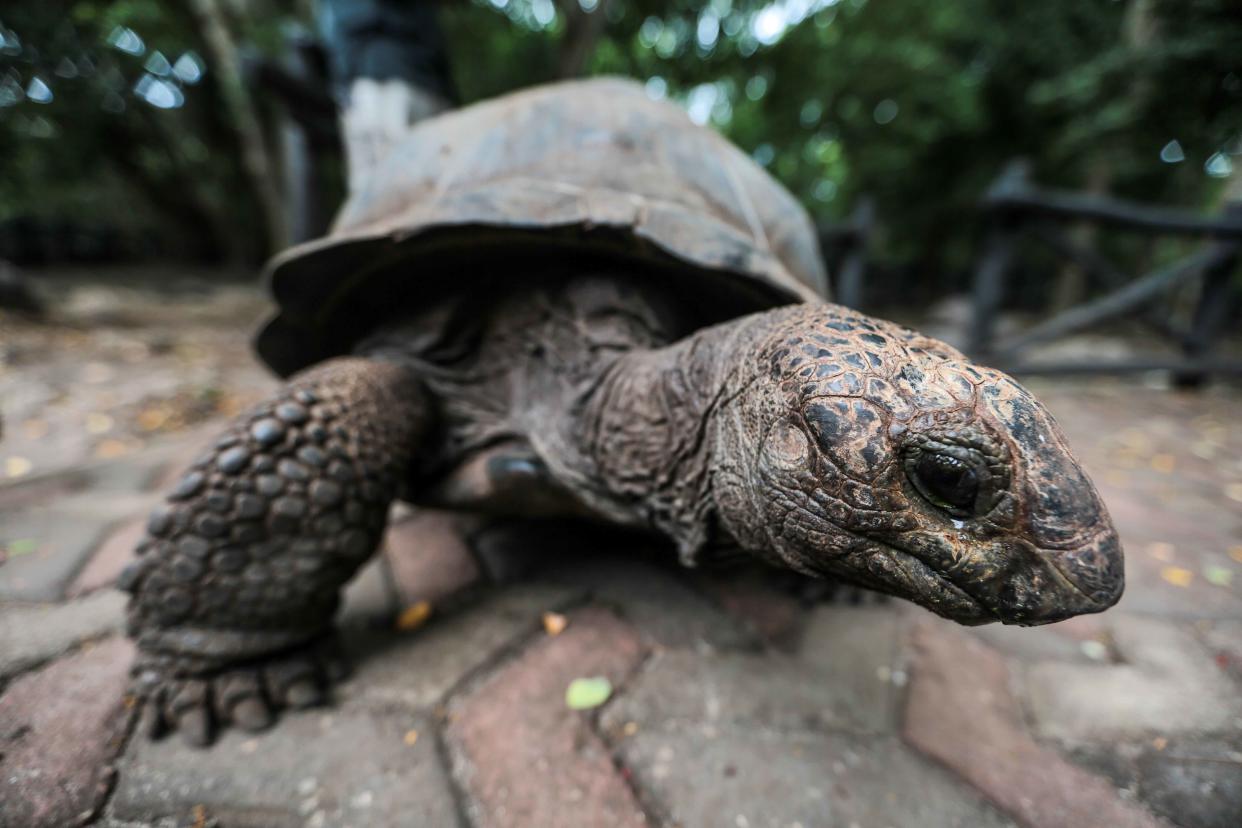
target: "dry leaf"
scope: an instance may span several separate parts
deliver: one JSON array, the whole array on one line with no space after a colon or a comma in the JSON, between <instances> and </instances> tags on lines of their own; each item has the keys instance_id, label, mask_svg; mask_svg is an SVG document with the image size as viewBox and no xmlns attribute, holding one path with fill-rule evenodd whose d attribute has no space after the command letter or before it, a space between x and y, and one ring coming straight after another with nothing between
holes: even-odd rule
<instances>
[{"instance_id":1,"label":"dry leaf","mask_svg":"<svg viewBox=\"0 0 1242 828\"><path fill-rule=\"evenodd\" d=\"M1151 468L1159 473L1168 474L1173 472L1176 466L1176 458L1173 454L1165 453L1161 453L1153 456L1150 461Z\"/></svg>"},{"instance_id":2,"label":"dry leaf","mask_svg":"<svg viewBox=\"0 0 1242 828\"><path fill-rule=\"evenodd\" d=\"M140 412L137 417L137 422L140 428L146 431L153 431L157 430L166 424L169 418L169 411L164 408L149 408Z\"/></svg>"},{"instance_id":3,"label":"dry leaf","mask_svg":"<svg viewBox=\"0 0 1242 828\"><path fill-rule=\"evenodd\" d=\"M106 433L112 429L114 424L113 418L106 414L98 412L92 412L87 414L85 424L86 431L90 434L97 435Z\"/></svg>"},{"instance_id":4,"label":"dry leaf","mask_svg":"<svg viewBox=\"0 0 1242 828\"><path fill-rule=\"evenodd\" d=\"M1149 555L1157 560L1164 562L1169 562L1173 560L1176 549L1174 545L1166 542L1155 542L1148 545L1147 550Z\"/></svg>"},{"instance_id":5,"label":"dry leaf","mask_svg":"<svg viewBox=\"0 0 1242 828\"><path fill-rule=\"evenodd\" d=\"M100 442L95 449L94 453L97 458L108 459L119 457L129 452L129 447L123 441L116 439L107 439Z\"/></svg>"},{"instance_id":6,"label":"dry leaf","mask_svg":"<svg viewBox=\"0 0 1242 828\"><path fill-rule=\"evenodd\" d=\"M1161 569L1161 577L1166 581L1178 587L1188 587L1193 581L1194 577L1194 573L1187 569L1171 566L1166 566Z\"/></svg>"},{"instance_id":7,"label":"dry leaf","mask_svg":"<svg viewBox=\"0 0 1242 828\"><path fill-rule=\"evenodd\" d=\"M419 601L403 610L396 619L395 626L398 631L411 631L420 627L427 622L432 613L432 605L427 601Z\"/></svg>"},{"instance_id":8,"label":"dry leaf","mask_svg":"<svg viewBox=\"0 0 1242 828\"><path fill-rule=\"evenodd\" d=\"M542 622L546 633L551 636L559 635L566 627L568 623L568 619L563 614L552 612L544 612L542 618Z\"/></svg>"},{"instance_id":9,"label":"dry leaf","mask_svg":"<svg viewBox=\"0 0 1242 828\"><path fill-rule=\"evenodd\" d=\"M5 470L6 476L13 478L23 476L29 473L33 468L33 464L28 459L18 456L15 456L5 459Z\"/></svg>"}]
</instances>

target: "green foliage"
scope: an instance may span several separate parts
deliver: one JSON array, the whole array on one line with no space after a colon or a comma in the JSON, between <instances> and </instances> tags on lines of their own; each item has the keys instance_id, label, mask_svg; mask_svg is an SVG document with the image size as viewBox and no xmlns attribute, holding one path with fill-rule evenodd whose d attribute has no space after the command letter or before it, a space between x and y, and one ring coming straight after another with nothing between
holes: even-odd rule
<instances>
[{"instance_id":1,"label":"green foliage","mask_svg":"<svg viewBox=\"0 0 1242 828\"><path fill-rule=\"evenodd\" d=\"M1131 197L1215 209L1242 147L1242 27L1235 0L1046 0L1034 4L991 0L709 0L476 0L443 4L442 14L457 84L466 103L556 78L584 7L606 16L588 51L587 73L628 75L644 81L650 94L684 103L696 119L722 130L788 186L822 222L842 219L864 194L875 198L884 229L877 252L891 263L919 267L920 279L934 285L966 268L977 250L978 198L1011 157L1029 156L1041 184L1106 190ZM39 42L48 73L59 53L86 46L122 75L127 108L121 116L101 114L98 83L79 95L58 81L54 106L25 103L0 111L0 215L29 212L115 215L108 206L123 195L131 205L153 205L156 191L193 201L220 243L235 236L255 240L255 208L240 195L238 157L208 66L207 82L185 90L185 107L162 112L134 100L131 90L142 61L101 45L115 26L128 26L170 56L191 49L207 53L183 5L146 0L77 0L66 9L34 6L0 12L2 22ZM275 3L235 3L252 11L240 27L249 42L275 52L286 16ZM162 208L139 213L138 223L187 229L188 218ZM12 61L0 68L28 82L31 67ZM52 122L54 138L38 137L38 118ZM117 134L116 121L128 143L99 137ZM68 27L78 46L62 39Z\"/></svg>"}]
</instances>

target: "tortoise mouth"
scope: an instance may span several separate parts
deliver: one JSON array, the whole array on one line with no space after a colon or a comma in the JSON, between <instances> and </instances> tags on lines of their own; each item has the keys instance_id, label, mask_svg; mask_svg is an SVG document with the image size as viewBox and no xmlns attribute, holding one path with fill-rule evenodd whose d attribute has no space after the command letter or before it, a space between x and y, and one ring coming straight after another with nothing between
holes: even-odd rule
<instances>
[{"instance_id":1,"label":"tortoise mouth","mask_svg":"<svg viewBox=\"0 0 1242 828\"><path fill-rule=\"evenodd\" d=\"M873 547L871 572L878 576L870 586L881 591L916 603L937 614L964 625L978 625L1005 620L1001 615L913 553L887 543L871 540Z\"/></svg>"},{"instance_id":2,"label":"tortoise mouth","mask_svg":"<svg viewBox=\"0 0 1242 828\"><path fill-rule=\"evenodd\" d=\"M963 624L979 624L997 621L1009 625L1035 626L1053 623L1080 615L1101 612L1116 603L1121 593L1121 578L1101 577L1102 585L1083 577L1073 577L1062 568L1067 566L1058 556L1025 543L996 542L981 550L973 565L952 567L944 572L916 554L885 543L875 544L888 554L901 575L896 580L908 597L937 613ZM1107 547L1097 558L1118 547L1104 538L1075 551L1084 555L1099 546Z\"/></svg>"}]
</instances>

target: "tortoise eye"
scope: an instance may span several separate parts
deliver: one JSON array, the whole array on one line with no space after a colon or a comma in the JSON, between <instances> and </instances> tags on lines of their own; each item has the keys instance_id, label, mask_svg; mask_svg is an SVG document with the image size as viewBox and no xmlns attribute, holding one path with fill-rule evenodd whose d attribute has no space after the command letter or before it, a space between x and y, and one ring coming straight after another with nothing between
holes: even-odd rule
<instances>
[{"instance_id":1,"label":"tortoise eye","mask_svg":"<svg viewBox=\"0 0 1242 828\"><path fill-rule=\"evenodd\" d=\"M973 513L979 490L978 474L970 464L958 458L945 454L926 452L921 454L915 462L908 467L908 475L916 489L932 504L956 516L967 516Z\"/></svg>"}]
</instances>

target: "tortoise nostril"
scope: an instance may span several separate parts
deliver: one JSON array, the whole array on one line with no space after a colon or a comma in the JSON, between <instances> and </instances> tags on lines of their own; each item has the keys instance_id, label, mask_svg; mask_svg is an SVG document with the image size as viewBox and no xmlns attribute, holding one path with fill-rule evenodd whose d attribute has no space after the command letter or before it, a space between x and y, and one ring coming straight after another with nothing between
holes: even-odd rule
<instances>
[{"instance_id":1,"label":"tortoise nostril","mask_svg":"<svg viewBox=\"0 0 1242 828\"><path fill-rule=\"evenodd\" d=\"M1124 565L1122 549L1116 532L1111 531L1095 541L1070 550L1051 552L1054 565L1082 594L1102 608L1111 606L1119 600L1124 587Z\"/></svg>"}]
</instances>

